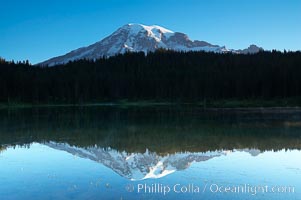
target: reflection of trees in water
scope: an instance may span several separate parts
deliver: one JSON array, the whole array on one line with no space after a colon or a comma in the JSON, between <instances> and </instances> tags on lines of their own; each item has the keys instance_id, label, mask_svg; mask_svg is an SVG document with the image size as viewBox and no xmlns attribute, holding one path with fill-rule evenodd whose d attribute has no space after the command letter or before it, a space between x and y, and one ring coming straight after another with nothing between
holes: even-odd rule
<instances>
[{"instance_id":1,"label":"reflection of trees in water","mask_svg":"<svg viewBox=\"0 0 301 200\"><path fill-rule=\"evenodd\" d=\"M88 107L86 108L46 108L18 110L0 113L1 118L0 125L0 138L1 144L28 144L32 142L44 142L48 141L65 142L77 146L85 147L97 145L101 147L111 147L120 151L125 150L128 152L144 152L146 148L153 152L162 153L171 153L183 151L199 152L212 150L254 148L262 150L297 149L301 149L301 132L300 126L296 126L300 121L301 116L299 112L282 112L275 115L274 113L248 112L218 111L204 112L195 108L159 108L122 109L114 108Z\"/></svg>"},{"instance_id":2,"label":"reflection of trees in water","mask_svg":"<svg viewBox=\"0 0 301 200\"><path fill-rule=\"evenodd\" d=\"M9 148L13 148L14 149L18 147L25 148L29 149L30 147L30 143L17 143L19 144L14 143L12 144L6 145L0 144L0 154L5 151Z\"/></svg>"},{"instance_id":3,"label":"reflection of trees in water","mask_svg":"<svg viewBox=\"0 0 301 200\"><path fill-rule=\"evenodd\" d=\"M4 151L5 151L7 147L3 146L0 146L0 154Z\"/></svg>"}]
</instances>

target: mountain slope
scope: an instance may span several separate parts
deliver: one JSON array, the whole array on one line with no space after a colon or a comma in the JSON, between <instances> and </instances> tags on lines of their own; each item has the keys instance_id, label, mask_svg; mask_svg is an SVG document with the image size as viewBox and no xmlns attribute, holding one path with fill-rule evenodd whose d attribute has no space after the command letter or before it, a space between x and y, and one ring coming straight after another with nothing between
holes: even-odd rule
<instances>
[{"instance_id":1,"label":"mountain slope","mask_svg":"<svg viewBox=\"0 0 301 200\"><path fill-rule=\"evenodd\" d=\"M237 50L238 53L245 54L252 54L256 53L260 51L263 51L264 49L253 44L251 45L247 48L242 50Z\"/></svg>"},{"instance_id":2,"label":"mountain slope","mask_svg":"<svg viewBox=\"0 0 301 200\"><path fill-rule=\"evenodd\" d=\"M254 45L249 47L252 49L238 50L229 50L225 47L221 47L217 45L213 45L207 42L195 40L195 41L190 40L186 34L172 31L156 25L151 26L147 26L140 24L128 24L123 26L106 38L89 46L72 51L64 55L53 58L39 64L45 66L53 66L59 64L64 64L70 61L81 59L88 59L93 60L104 56L106 57L127 52L150 52L160 48L168 49L178 51L202 51L223 53L224 52L247 53L255 53L259 51L258 47Z\"/></svg>"}]
</instances>

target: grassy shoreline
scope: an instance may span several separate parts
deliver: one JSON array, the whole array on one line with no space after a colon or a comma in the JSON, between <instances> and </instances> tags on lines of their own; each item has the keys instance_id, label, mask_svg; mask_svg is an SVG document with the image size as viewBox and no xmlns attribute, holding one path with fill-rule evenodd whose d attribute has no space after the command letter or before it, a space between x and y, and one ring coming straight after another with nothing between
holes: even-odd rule
<instances>
[{"instance_id":1,"label":"grassy shoreline","mask_svg":"<svg viewBox=\"0 0 301 200\"><path fill-rule=\"evenodd\" d=\"M108 102L107 101L95 103L83 103L79 104L79 103L75 104L67 103L45 103L41 104L35 103L36 104L18 102L8 103L0 103L0 109L9 109L25 108L48 107L77 107L100 106L106 106L129 107L136 107L159 106L195 106L207 109L214 108L260 108L285 107L283 108L292 107L301 107L301 98L289 98L285 99L277 99L269 100L255 99L249 100L251 99L245 100L230 99L218 100L206 100L199 102L179 102L165 101L145 100L135 101L123 100Z\"/></svg>"}]
</instances>

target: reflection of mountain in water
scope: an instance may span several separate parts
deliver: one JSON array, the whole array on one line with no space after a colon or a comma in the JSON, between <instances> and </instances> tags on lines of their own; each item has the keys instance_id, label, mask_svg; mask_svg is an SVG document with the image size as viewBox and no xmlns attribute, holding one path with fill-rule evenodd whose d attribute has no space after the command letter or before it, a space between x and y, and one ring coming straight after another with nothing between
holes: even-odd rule
<instances>
[{"instance_id":1,"label":"reflection of mountain in water","mask_svg":"<svg viewBox=\"0 0 301 200\"><path fill-rule=\"evenodd\" d=\"M44 144L55 149L61 150L80 157L85 158L98 162L111 169L120 175L131 180L137 180L153 178L160 178L177 171L188 169L192 162L202 162L222 155L226 155L228 151L224 151L202 152L182 152L171 154L159 155L155 152L150 152L147 150L143 153L128 153L124 151L119 153L116 149L106 148L108 149L103 148L93 147L81 148L64 143L49 142ZM252 150L244 149L243 151L249 152L251 155L256 156L261 152L258 150Z\"/></svg>"}]
</instances>

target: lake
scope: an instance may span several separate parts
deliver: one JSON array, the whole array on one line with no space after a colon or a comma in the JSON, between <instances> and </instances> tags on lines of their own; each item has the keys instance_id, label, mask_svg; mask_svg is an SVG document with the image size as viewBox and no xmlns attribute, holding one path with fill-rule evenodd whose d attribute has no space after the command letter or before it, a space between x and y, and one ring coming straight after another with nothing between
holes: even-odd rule
<instances>
[{"instance_id":1,"label":"lake","mask_svg":"<svg viewBox=\"0 0 301 200\"><path fill-rule=\"evenodd\" d=\"M239 200L258 199L301 200L301 110L296 108L275 109L205 109L194 106L135 106L126 107L118 106L52 107L42 107L18 109L0 109L0 199L138 199L206 199Z\"/></svg>"}]
</instances>

